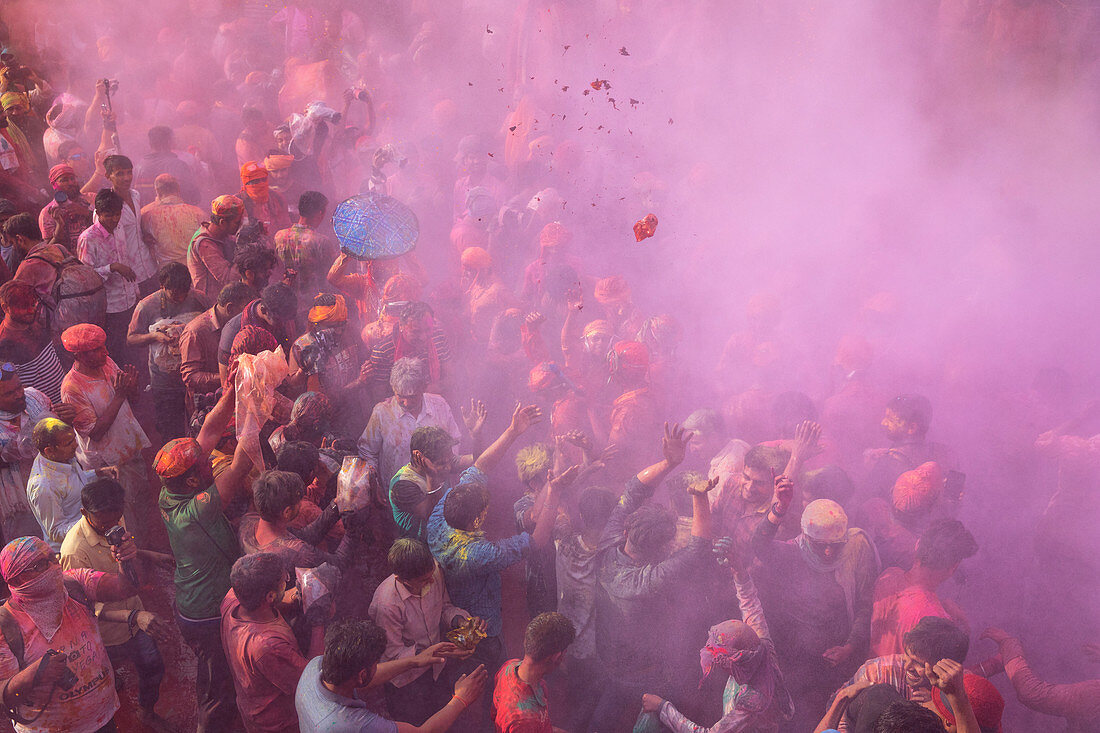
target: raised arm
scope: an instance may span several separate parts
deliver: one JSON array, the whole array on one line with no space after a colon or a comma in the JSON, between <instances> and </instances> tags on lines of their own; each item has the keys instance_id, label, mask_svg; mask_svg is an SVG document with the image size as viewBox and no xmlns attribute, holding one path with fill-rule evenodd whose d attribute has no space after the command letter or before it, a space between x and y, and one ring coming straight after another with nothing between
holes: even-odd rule
<instances>
[{"instance_id":1,"label":"raised arm","mask_svg":"<svg viewBox=\"0 0 1100 733\"><path fill-rule=\"evenodd\" d=\"M1005 670L1015 689L1020 702L1030 708L1044 714L1075 719L1092 719L1100 715L1100 680L1091 680L1070 684L1053 684L1045 682L1032 670L1025 657L1019 640L998 628L988 628L981 637L988 638L996 642L1000 648Z\"/></svg>"},{"instance_id":2,"label":"raised arm","mask_svg":"<svg viewBox=\"0 0 1100 733\"><path fill-rule=\"evenodd\" d=\"M523 406L517 403L510 424L502 433L475 461L474 466L483 472L487 473L499 463L510 446L531 426L542 420L542 410L534 405Z\"/></svg>"},{"instance_id":3,"label":"raised arm","mask_svg":"<svg viewBox=\"0 0 1100 733\"><path fill-rule=\"evenodd\" d=\"M767 551L777 533L783 518L789 509L793 498L793 482L785 475L775 476L775 489L773 495L773 500L764 521L760 522L753 534L751 541L751 545L754 552L758 557Z\"/></svg>"}]
</instances>

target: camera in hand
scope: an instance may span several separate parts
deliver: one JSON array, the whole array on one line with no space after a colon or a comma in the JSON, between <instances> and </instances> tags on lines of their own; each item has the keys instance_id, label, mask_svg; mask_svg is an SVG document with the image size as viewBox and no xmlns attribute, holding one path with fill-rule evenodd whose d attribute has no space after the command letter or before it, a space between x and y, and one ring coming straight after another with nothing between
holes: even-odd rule
<instances>
[{"instance_id":1,"label":"camera in hand","mask_svg":"<svg viewBox=\"0 0 1100 733\"><path fill-rule=\"evenodd\" d=\"M118 547L126 538L127 532L121 525L117 525L108 530L104 535L105 538L112 547ZM140 580L132 561L127 560L120 562L121 570L132 584L136 586L140 586Z\"/></svg>"},{"instance_id":2,"label":"camera in hand","mask_svg":"<svg viewBox=\"0 0 1100 733\"><path fill-rule=\"evenodd\" d=\"M75 674L69 666L65 663L63 674L57 682L57 686L65 690L70 690L75 686L78 680ZM57 655L62 655L62 653L53 649L48 649L44 656L48 658Z\"/></svg>"},{"instance_id":3,"label":"camera in hand","mask_svg":"<svg viewBox=\"0 0 1100 733\"><path fill-rule=\"evenodd\" d=\"M329 355L339 350L339 341L331 329L324 329L313 334L313 342L301 349L301 364L306 374L313 376L322 373Z\"/></svg>"}]
</instances>

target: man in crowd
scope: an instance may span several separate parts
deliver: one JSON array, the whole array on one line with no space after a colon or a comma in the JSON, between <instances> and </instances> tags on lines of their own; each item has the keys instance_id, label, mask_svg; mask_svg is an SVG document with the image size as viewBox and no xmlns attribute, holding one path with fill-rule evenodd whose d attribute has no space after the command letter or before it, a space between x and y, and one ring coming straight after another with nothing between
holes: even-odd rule
<instances>
[{"instance_id":1,"label":"man in crowd","mask_svg":"<svg viewBox=\"0 0 1100 733\"><path fill-rule=\"evenodd\" d=\"M137 623L139 616L146 612L140 596L136 593L125 598L104 603L103 610L127 613L126 623L100 618L98 622L99 632L111 661L116 667L127 661L134 663L138 676L138 704L142 719L153 725L164 726L164 721L155 712L166 668L156 641L165 639L166 625L160 624L155 637L147 632ZM80 519L67 533L60 547L62 569L66 571L87 568L97 572L114 573L128 572L121 569L107 535L117 526L125 528L122 517L125 504L125 492L119 483L109 478L101 478L88 482L80 492ZM139 548L136 558L126 561L131 570L142 558L174 568L174 559L169 555Z\"/></svg>"},{"instance_id":2,"label":"man in crowd","mask_svg":"<svg viewBox=\"0 0 1100 733\"><path fill-rule=\"evenodd\" d=\"M139 192L131 186L134 178L133 165L128 157L121 155L108 155L104 160L103 166L107 178L111 184L111 189L124 203L118 226L125 245L126 255L125 261L130 265L136 277L136 282L143 295L154 290L156 262L147 236L142 233L140 222L141 205Z\"/></svg>"},{"instance_id":3,"label":"man in crowd","mask_svg":"<svg viewBox=\"0 0 1100 733\"><path fill-rule=\"evenodd\" d=\"M445 366L451 359L449 343L442 329L437 325L430 307L424 302L414 302L406 305L398 318L398 325L374 347L370 357L370 369L375 382L376 393L380 395L387 391L391 371L397 360L406 357L414 357L422 359L428 367L429 382L427 391L440 394L446 375Z\"/></svg>"},{"instance_id":4,"label":"man in crowd","mask_svg":"<svg viewBox=\"0 0 1100 733\"><path fill-rule=\"evenodd\" d=\"M164 441L185 435L187 429L186 418L185 390L180 370L181 358L180 339L184 326L207 308L206 300L191 289L191 276L186 266L178 262L170 261L161 267L158 276L160 289L142 299L135 308L128 330L127 343L131 348L146 347L148 351L148 369L157 430Z\"/></svg>"},{"instance_id":5,"label":"man in crowd","mask_svg":"<svg viewBox=\"0 0 1100 733\"><path fill-rule=\"evenodd\" d=\"M59 164L51 168L49 176L50 183L55 192L54 197L39 213L38 221L42 239L51 240L73 251L80 233L92 225L93 212L88 199L80 190L80 183L71 165ZM62 232L58 233L59 221L62 226Z\"/></svg>"},{"instance_id":6,"label":"man in crowd","mask_svg":"<svg viewBox=\"0 0 1100 733\"><path fill-rule=\"evenodd\" d=\"M274 234L275 251L285 269L297 273L292 285L301 303L308 303L312 297L325 288L325 276L336 251L336 246L329 238L317 231L324 218L328 204L327 198L318 191L305 191L298 200L298 222Z\"/></svg>"},{"instance_id":7,"label":"man in crowd","mask_svg":"<svg viewBox=\"0 0 1100 733\"><path fill-rule=\"evenodd\" d=\"M310 301L314 304L307 312L309 330L295 341L290 353L290 367L292 371L302 368L306 376L306 390L323 392L335 407L335 418L343 432L358 433L363 423L364 402L361 396L362 389L369 376L362 371L363 360L361 342L348 327L348 311L343 294L320 293Z\"/></svg>"},{"instance_id":8,"label":"man in crowd","mask_svg":"<svg viewBox=\"0 0 1100 733\"><path fill-rule=\"evenodd\" d=\"M222 329L228 321L239 315L246 305L256 297L256 293L245 283L238 281L224 286L219 293L214 306L189 322L185 327L180 337L181 377L188 395L187 410L189 416L195 412L195 398L200 395L208 395L217 391L222 384L218 364L218 345Z\"/></svg>"},{"instance_id":9,"label":"man in crowd","mask_svg":"<svg viewBox=\"0 0 1100 733\"><path fill-rule=\"evenodd\" d=\"M141 208L140 224L143 232L147 232L154 241L154 249L157 261L162 265L168 262L176 262L186 265L188 245L203 223L204 213L200 208L183 200L179 181L170 173L162 173L153 180L155 200Z\"/></svg>"},{"instance_id":10,"label":"man in crowd","mask_svg":"<svg viewBox=\"0 0 1100 733\"><path fill-rule=\"evenodd\" d=\"M133 414L129 400L137 391L137 375L133 365L122 369L107 355L105 330L92 324L82 324L68 328L62 335L63 346L73 356L74 364L62 383L62 399L75 409L73 424L77 434L77 457L84 467L91 469L113 466L117 468L119 481L126 490L129 525L134 529L140 526L135 513L137 497L143 494L147 479L146 466L141 451L150 445L147 436Z\"/></svg>"},{"instance_id":11,"label":"man in crowd","mask_svg":"<svg viewBox=\"0 0 1100 733\"><path fill-rule=\"evenodd\" d=\"M234 256L235 242L232 238L241 228L244 210L241 200L235 196L225 195L215 198L211 204L210 222L203 222L193 235L187 250L187 265L192 275L193 287L210 301L216 299L221 289L235 279Z\"/></svg>"},{"instance_id":12,"label":"man in crowd","mask_svg":"<svg viewBox=\"0 0 1100 733\"><path fill-rule=\"evenodd\" d=\"M30 464L36 453L36 447L33 441L33 431L39 420L52 416L50 399L40 391L30 387L24 388L19 376L10 364L2 364L0 368L0 486L0 530L5 539L40 534L41 530L32 513L32 507L28 499L26 478ZM72 420L72 409L63 404L58 411ZM0 287L0 305L5 301Z\"/></svg>"},{"instance_id":13,"label":"man in crowd","mask_svg":"<svg viewBox=\"0 0 1100 733\"><path fill-rule=\"evenodd\" d=\"M888 497L898 477L904 472L914 469L927 461L935 461L944 469L955 465L945 446L928 440L927 435L932 421L932 404L926 397L916 394L902 394L891 400L886 406L882 426L891 444L890 449L874 451L870 454L874 460L866 488L871 496Z\"/></svg>"},{"instance_id":14,"label":"man in crowd","mask_svg":"<svg viewBox=\"0 0 1100 733\"><path fill-rule=\"evenodd\" d=\"M32 286L19 280L12 280L0 286L0 308L5 313L0 325L0 360L12 363L23 384L44 393L55 406L61 403L61 385L65 372L60 360L57 348L47 326L40 317L42 305L40 297Z\"/></svg>"},{"instance_id":15,"label":"man in crowd","mask_svg":"<svg viewBox=\"0 0 1100 733\"><path fill-rule=\"evenodd\" d=\"M276 283L263 288L259 297L248 304L240 314L230 319L222 329L219 339L218 361L224 378L227 371L234 340L243 328L250 326L267 331L284 350L284 354L289 353L292 337L294 333L293 321L296 311L296 300L290 288L283 283Z\"/></svg>"},{"instance_id":16,"label":"man in crowd","mask_svg":"<svg viewBox=\"0 0 1100 733\"><path fill-rule=\"evenodd\" d=\"M506 662L497 674L493 697L496 729L504 733L551 733L554 729L551 723L549 707L549 689L545 678L560 666L568 648L575 638L575 630L571 621L560 613L544 612L528 622L523 641L524 657Z\"/></svg>"},{"instance_id":17,"label":"man in crowd","mask_svg":"<svg viewBox=\"0 0 1100 733\"><path fill-rule=\"evenodd\" d=\"M104 281L107 295L107 313L104 325L109 342L108 351L115 360L122 363L128 361L125 334L138 299L140 278L132 265L135 260L120 223L126 209L124 200L113 190L103 189L95 197L96 222L80 235L77 245L77 256L85 263L94 268Z\"/></svg>"},{"instance_id":18,"label":"man in crowd","mask_svg":"<svg viewBox=\"0 0 1100 733\"><path fill-rule=\"evenodd\" d=\"M162 175L169 175L177 181L182 198L189 204L197 203L199 197L193 168L173 151L174 137L172 129L166 126L159 125L148 129L148 139L150 151L141 160L134 173L134 186L144 198L153 198L155 179Z\"/></svg>"},{"instance_id":19,"label":"man in crowd","mask_svg":"<svg viewBox=\"0 0 1100 733\"><path fill-rule=\"evenodd\" d=\"M236 194L243 204L248 226L261 225L268 236L290 226L290 216L285 202L281 196L269 188L267 171L261 164L249 160L240 167L242 189Z\"/></svg>"}]
</instances>

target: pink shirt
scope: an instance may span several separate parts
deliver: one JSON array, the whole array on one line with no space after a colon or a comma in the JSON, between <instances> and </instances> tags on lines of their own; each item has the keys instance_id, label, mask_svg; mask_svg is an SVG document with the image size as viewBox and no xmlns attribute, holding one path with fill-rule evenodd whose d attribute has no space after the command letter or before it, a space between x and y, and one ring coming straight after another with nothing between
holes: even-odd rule
<instances>
[{"instance_id":1,"label":"pink shirt","mask_svg":"<svg viewBox=\"0 0 1100 733\"><path fill-rule=\"evenodd\" d=\"M138 284L142 278L139 274L137 281L130 281L110 269L113 263L128 264L137 273L120 225L112 232L108 232L101 224L97 222L81 233L77 242L77 255L82 262L91 266L103 278L106 292L108 313L121 313L136 305L138 298Z\"/></svg>"},{"instance_id":2,"label":"pink shirt","mask_svg":"<svg viewBox=\"0 0 1100 733\"><path fill-rule=\"evenodd\" d=\"M299 730L294 698L298 683L307 661L301 653L294 635L286 621L280 616L266 623L241 620L237 615L240 604L231 589L221 604L221 625L223 646L233 677L238 707L248 733L290 733Z\"/></svg>"},{"instance_id":3,"label":"pink shirt","mask_svg":"<svg viewBox=\"0 0 1100 733\"><path fill-rule=\"evenodd\" d=\"M201 225L205 214L203 210L195 206L185 203L177 196L166 196L144 206L141 210L140 224L142 230L151 234L156 241L154 248L158 264L163 265L170 261L186 264L187 250L192 238Z\"/></svg>"},{"instance_id":4,"label":"pink shirt","mask_svg":"<svg viewBox=\"0 0 1100 733\"><path fill-rule=\"evenodd\" d=\"M876 582L873 595L874 599L871 626L871 658L904 653L902 640L905 634L918 624L921 618L929 616L951 619L950 615L934 592L920 586L907 584L905 571L893 567L886 570Z\"/></svg>"},{"instance_id":5,"label":"pink shirt","mask_svg":"<svg viewBox=\"0 0 1100 733\"><path fill-rule=\"evenodd\" d=\"M89 468L97 468L141 459L141 450L151 445L146 435L134 416L128 401L123 402L111 426L102 439L94 440L89 436L99 416L104 413L115 394L112 384L114 377L121 370L109 357L100 377L89 376L76 371L75 365L66 375L61 386L62 401L73 406L76 412L73 422L78 444L77 456L82 464Z\"/></svg>"},{"instance_id":6,"label":"pink shirt","mask_svg":"<svg viewBox=\"0 0 1100 733\"><path fill-rule=\"evenodd\" d=\"M51 703L33 724L14 726L18 733L44 731L74 733L92 733L110 721L119 707L112 666L100 636L94 614L78 601L68 598L64 606L61 626L51 639L47 640L28 616L17 608L9 607L20 628L24 642L24 661L32 662L42 657L49 648L67 655L67 664L76 676L78 682L69 690L55 689ZM91 600L96 600L98 586L105 573L84 569L65 571L66 575L80 580ZM5 642L0 637L0 681L10 679L19 671L18 663ZM33 717L36 712L23 709L23 716Z\"/></svg>"},{"instance_id":7,"label":"pink shirt","mask_svg":"<svg viewBox=\"0 0 1100 733\"><path fill-rule=\"evenodd\" d=\"M424 649L443 640L441 631L444 622L449 629L455 617L466 618L469 614L451 603L441 571L437 564L430 586L419 596L415 596L392 575L385 579L376 590L368 611L368 616L386 632L387 646L380 661L390 661L412 657ZM395 677L390 682L396 687L404 687L424 674L425 668L416 668ZM444 664L437 664L432 667L434 679L438 679Z\"/></svg>"}]
</instances>

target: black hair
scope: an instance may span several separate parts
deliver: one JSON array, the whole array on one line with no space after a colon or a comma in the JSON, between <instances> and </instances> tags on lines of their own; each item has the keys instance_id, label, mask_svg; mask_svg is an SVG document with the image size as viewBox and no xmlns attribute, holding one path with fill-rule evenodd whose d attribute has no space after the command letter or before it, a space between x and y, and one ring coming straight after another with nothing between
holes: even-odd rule
<instances>
[{"instance_id":1,"label":"black hair","mask_svg":"<svg viewBox=\"0 0 1100 733\"><path fill-rule=\"evenodd\" d=\"M538 663L556 654L564 652L575 639L576 631L572 621L562 614L557 612L544 612L532 619L526 627L523 644L524 648L524 654Z\"/></svg>"},{"instance_id":2,"label":"black hair","mask_svg":"<svg viewBox=\"0 0 1100 733\"><path fill-rule=\"evenodd\" d=\"M942 733L946 730L940 718L934 712L914 701L900 700L889 705L876 721L873 728L874 733Z\"/></svg>"},{"instance_id":3,"label":"black hair","mask_svg":"<svg viewBox=\"0 0 1100 733\"><path fill-rule=\"evenodd\" d=\"M298 205L298 212L300 216L305 217L313 216L322 213L329 203L327 197L322 193L310 190L303 192L299 198Z\"/></svg>"},{"instance_id":4,"label":"black hair","mask_svg":"<svg viewBox=\"0 0 1100 733\"><path fill-rule=\"evenodd\" d=\"M171 128L167 126L160 125L149 128L148 135L149 146L154 150L169 150L173 143L173 132Z\"/></svg>"},{"instance_id":5,"label":"black hair","mask_svg":"<svg viewBox=\"0 0 1100 733\"><path fill-rule=\"evenodd\" d=\"M409 580L423 576L435 568L435 561L428 547L423 541L411 538L402 538L395 541L389 550L387 559L394 574L400 579Z\"/></svg>"},{"instance_id":6,"label":"black hair","mask_svg":"<svg viewBox=\"0 0 1100 733\"><path fill-rule=\"evenodd\" d=\"M783 471L790 458L790 451L777 446L755 445L746 452L743 463L746 468L763 471L774 471L777 476Z\"/></svg>"},{"instance_id":7,"label":"black hair","mask_svg":"<svg viewBox=\"0 0 1100 733\"><path fill-rule=\"evenodd\" d=\"M337 621L328 628L325 635L324 650L321 666L321 680L333 685L341 685L365 670L370 671L375 667L385 650L387 642L385 632L369 619Z\"/></svg>"},{"instance_id":8,"label":"black hair","mask_svg":"<svg viewBox=\"0 0 1100 733\"><path fill-rule=\"evenodd\" d=\"M305 489L304 482L298 474L279 470L271 470L265 472L253 482L252 489L254 503L258 512L263 519L270 522L275 522L279 520L284 510L294 506L302 499Z\"/></svg>"},{"instance_id":9,"label":"black hair","mask_svg":"<svg viewBox=\"0 0 1100 733\"><path fill-rule=\"evenodd\" d=\"M828 465L819 469L805 473L803 477L803 490L814 499L829 499L843 505L851 498L855 491L854 483L843 469L835 465Z\"/></svg>"},{"instance_id":10,"label":"black hair","mask_svg":"<svg viewBox=\"0 0 1100 733\"><path fill-rule=\"evenodd\" d=\"M631 545L648 559L655 559L663 548L674 538L676 529L675 518L667 508L654 504L646 503L627 516L624 525L626 536Z\"/></svg>"},{"instance_id":11,"label":"black hair","mask_svg":"<svg viewBox=\"0 0 1100 733\"><path fill-rule=\"evenodd\" d=\"M960 521L953 519L943 519L932 524L921 536L917 544L915 558L923 567L942 570L952 568L963 560L975 555L978 549L977 543L973 536Z\"/></svg>"},{"instance_id":12,"label":"black hair","mask_svg":"<svg viewBox=\"0 0 1100 733\"><path fill-rule=\"evenodd\" d=\"M94 200L94 208L97 213L118 213L122 211L124 204L123 199L115 192L112 189L104 188L97 193Z\"/></svg>"},{"instance_id":13,"label":"black hair","mask_svg":"<svg viewBox=\"0 0 1100 733\"><path fill-rule=\"evenodd\" d=\"M293 319L297 311L297 298L294 292L285 283L277 282L265 286L260 294L260 301L273 317L282 320L288 320Z\"/></svg>"},{"instance_id":14,"label":"black hair","mask_svg":"<svg viewBox=\"0 0 1100 733\"><path fill-rule=\"evenodd\" d=\"M449 492L444 502L443 515L447 523L453 528L461 530L470 530L477 519L488 506L490 498L487 488L481 485L469 484L460 484Z\"/></svg>"},{"instance_id":15,"label":"black hair","mask_svg":"<svg viewBox=\"0 0 1100 733\"><path fill-rule=\"evenodd\" d=\"M903 647L907 653L911 651L929 663L934 664L943 659L951 659L961 664L965 660L969 647L969 639L966 633L950 620L932 616L925 616L909 631L903 637Z\"/></svg>"},{"instance_id":16,"label":"black hair","mask_svg":"<svg viewBox=\"0 0 1100 733\"><path fill-rule=\"evenodd\" d=\"M247 271L255 272L272 269L277 263L277 257L274 252L260 245L252 244L239 245L234 255L234 263L241 274Z\"/></svg>"},{"instance_id":17,"label":"black hair","mask_svg":"<svg viewBox=\"0 0 1100 733\"><path fill-rule=\"evenodd\" d=\"M122 155L115 154L106 156L103 161L104 170L108 177L112 174L120 170L133 169L133 163L129 157Z\"/></svg>"},{"instance_id":18,"label":"black hair","mask_svg":"<svg viewBox=\"0 0 1100 733\"><path fill-rule=\"evenodd\" d=\"M35 217L28 213L23 212L10 217L3 224L3 234L10 237L22 236L32 241L36 242L42 239L41 230Z\"/></svg>"},{"instance_id":19,"label":"black hair","mask_svg":"<svg viewBox=\"0 0 1100 733\"><path fill-rule=\"evenodd\" d=\"M894 412L901 419L916 426L918 435L922 436L926 434L930 426L933 412L931 402L924 396L917 394L903 394L893 398L887 405L887 408Z\"/></svg>"},{"instance_id":20,"label":"black hair","mask_svg":"<svg viewBox=\"0 0 1100 733\"><path fill-rule=\"evenodd\" d=\"M578 499L578 512L582 523L585 528L590 530L601 529L605 526L613 510L619 500L612 491L604 487L594 486L583 491Z\"/></svg>"},{"instance_id":21,"label":"black hair","mask_svg":"<svg viewBox=\"0 0 1100 733\"><path fill-rule=\"evenodd\" d=\"M68 140L61 143L58 148L58 160L68 160L76 150L82 150L83 146L81 143L75 140Z\"/></svg>"},{"instance_id":22,"label":"black hair","mask_svg":"<svg viewBox=\"0 0 1100 733\"><path fill-rule=\"evenodd\" d=\"M440 427L432 426L424 426L415 429L410 439L410 454L414 451L418 451L433 462L443 462L452 451L456 441L452 436Z\"/></svg>"},{"instance_id":23,"label":"black hair","mask_svg":"<svg viewBox=\"0 0 1100 733\"><path fill-rule=\"evenodd\" d=\"M229 580L235 595L241 606L248 611L254 611L262 605L267 594L276 589L280 582L287 578L287 571L280 557L273 553L256 553L242 556L234 562L229 576Z\"/></svg>"},{"instance_id":24,"label":"black hair","mask_svg":"<svg viewBox=\"0 0 1100 733\"><path fill-rule=\"evenodd\" d=\"M319 459L319 451L317 447L307 441L289 441L280 447L276 457L278 470L293 473L301 477L303 483L311 481Z\"/></svg>"},{"instance_id":25,"label":"black hair","mask_svg":"<svg viewBox=\"0 0 1100 733\"><path fill-rule=\"evenodd\" d=\"M92 514L97 514L103 512L123 512L125 504L125 491L117 480L107 477L102 477L94 480L85 485L81 492L81 502L83 509Z\"/></svg>"},{"instance_id":26,"label":"black hair","mask_svg":"<svg viewBox=\"0 0 1100 733\"><path fill-rule=\"evenodd\" d=\"M188 267L180 262L168 262L160 268L157 275L158 281L161 287L165 289L176 290L190 290L192 286L192 279Z\"/></svg>"},{"instance_id":27,"label":"black hair","mask_svg":"<svg viewBox=\"0 0 1100 733\"><path fill-rule=\"evenodd\" d=\"M217 300L218 305L225 307L235 303L245 303L250 302L255 299L257 294L252 286L242 281L235 281L224 286L219 293Z\"/></svg>"}]
</instances>

